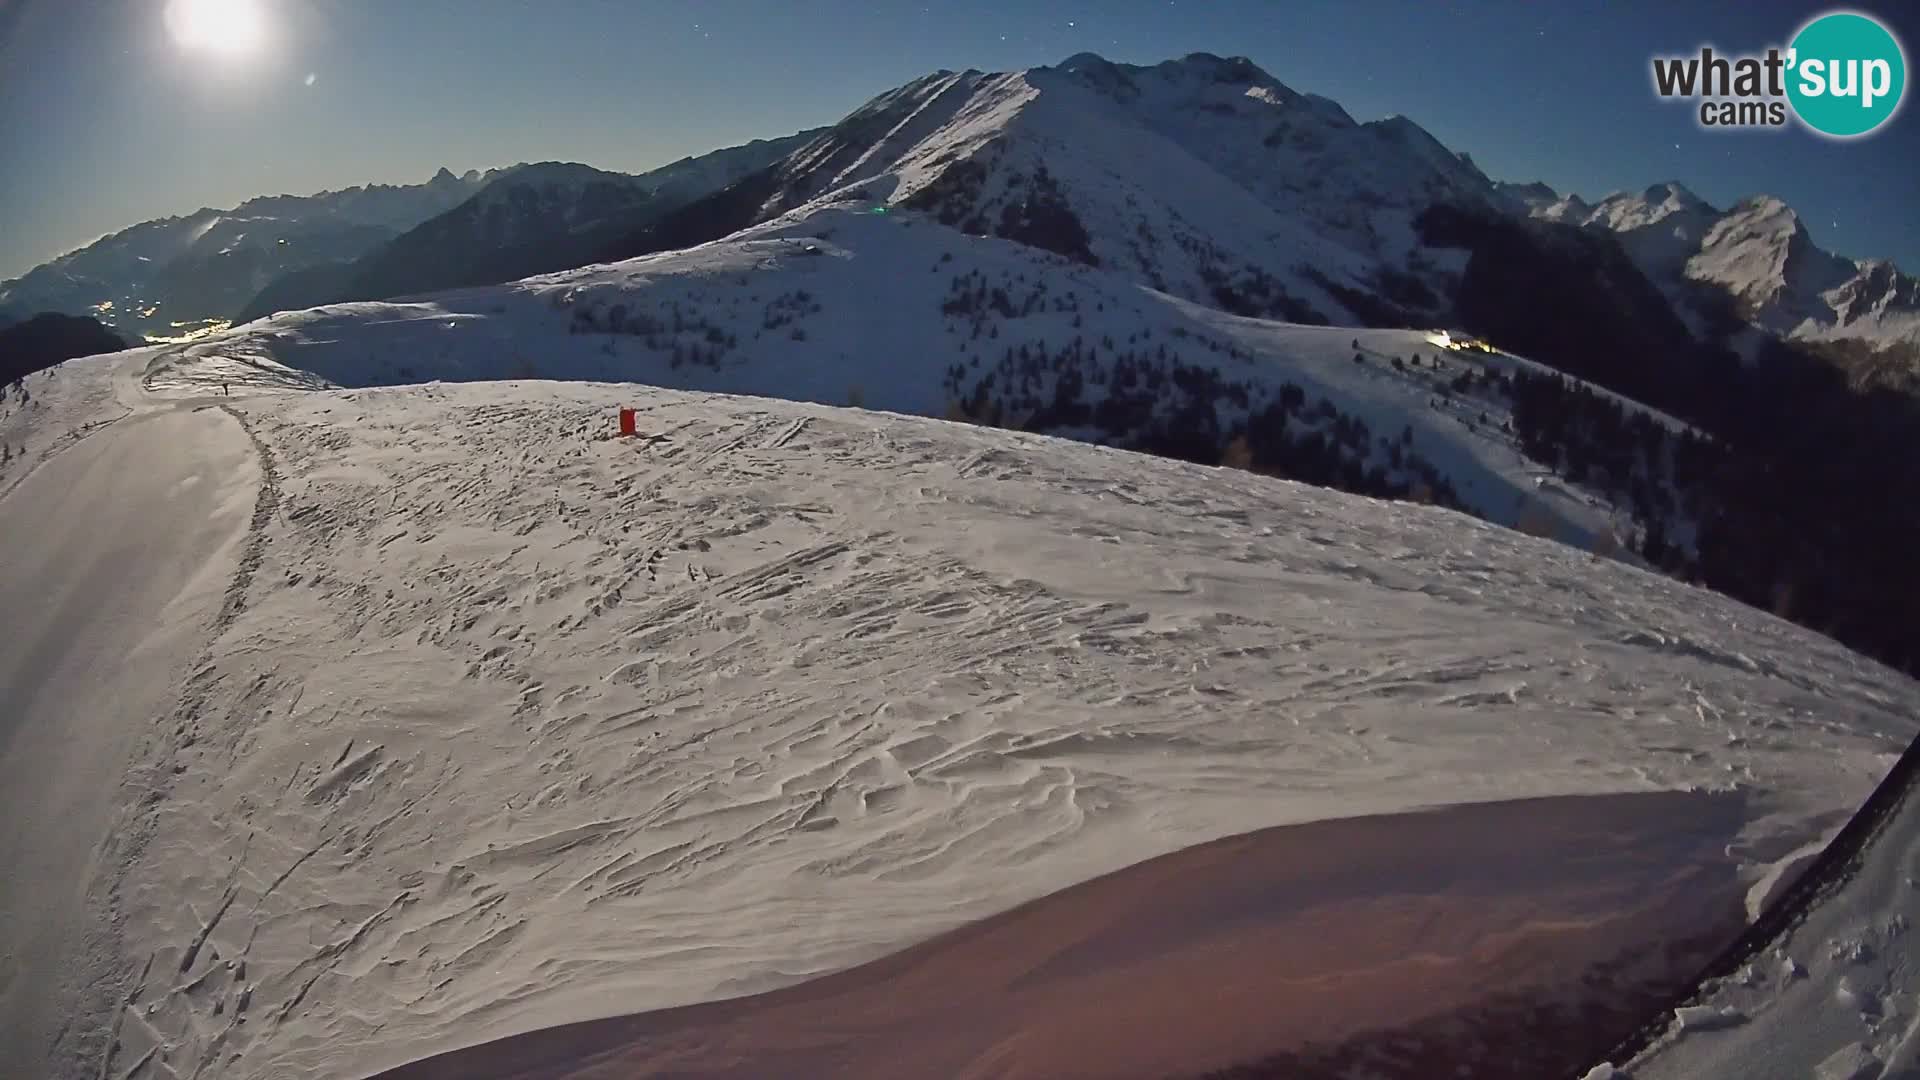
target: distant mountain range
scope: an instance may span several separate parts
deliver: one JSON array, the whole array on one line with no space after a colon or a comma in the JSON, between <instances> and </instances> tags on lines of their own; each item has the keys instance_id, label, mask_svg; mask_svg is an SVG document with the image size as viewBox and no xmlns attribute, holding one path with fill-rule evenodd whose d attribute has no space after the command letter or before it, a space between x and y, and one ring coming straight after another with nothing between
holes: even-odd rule
<instances>
[{"instance_id":1,"label":"distant mountain range","mask_svg":"<svg viewBox=\"0 0 1920 1080\"><path fill-rule=\"evenodd\" d=\"M126 335L167 335L172 324L233 318L266 284L287 273L336 260L355 258L472 196L492 175L472 172L459 177L444 169L425 184L405 186L374 185L306 196L259 197L228 210L204 209L188 215L145 222L103 238L0 285L0 307L22 316L42 311L92 315Z\"/></svg>"},{"instance_id":2,"label":"distant mountain range","mask_svg":"<svg viewBox=\"0 0 1920 1080\"><path fill-rule=\"evenodd\" d=\"M1446 270L1421 258L1414 219L1436 201L1498 206L1492 181L1403 117L1358 124L1333 101L1292 91L1244 59L1194 56L1148 68L1119 65L1085 53L1056 67L1009 73L938 72L876 98L760 176L631 236L607 255L626 256L712 239L831 193L926 210L963 231L1014 239L1132 276L1172 295L1245 313L1324 322L1377 323L1381 297L1399 296L1408 319L1429 318L1444 305L1434 291Z\"/></svg>"},{"instance_id":3,"label":"distant mountain range","mask_svg":"<svg viewBox=\"0 0 1920 1080\"><path fill-rule=\"evenodd\" d=\"M1145 68L1082 54L1053 67L1011 73L937 72L879 96L831 127L694 156L637 176L555 161L456 176L444 169L426 184L272 198L135 226L0 285L0 319L46 310L91 314L126 333L167 336L175 324L250 320L276 311L490 284L714 240L831 193L927 210L964 231L1018 240L1135 277L1144 285L1238 314L1342 325L1401 326L1462 321L1534 351L1556 332L1511 298L1576 279L1586 315L1619 322L1597 349L1727 347L1753 361L1766 341L1792 341L1839 363L1856 380L1908 386L1920 381L1920 281L1883 261L1852 260L1820 250L1785 203L1759 195L1719 211L1674 182L1589 203L1539 184L1497 183L1404 116L1359 123L1332 100L1292 90L1247 60L1199 54ZM1524 221L1612 235L1626 258L1524 228Z\"/></svg>"},{"instance_id":4,"label":"distant mountain range","mask_svg":"<svg viewBox=\"0 0 1920 1080\"><path fill-rule=\"evenodd\" d=\"M266 311L496 282L581 265L620 235L778 160L809 133L689 157L636 177L575 164L541 163L456 175L444 168L424 185L374 185L306 196L266 196L226 210L211 209L134 225L0 284L0 324L45 311L90 316L130 337L169 337L207 324L251 319Z\"/></svg>"},{"instance_id":5,"label":"distant mountain range","mask_svg":"<svg viewBox=\"0 0 1920 1080\"><path fill-rule=\"evenodd\" d=\"M1850 355L1891 361L1910 378L1920 361L1920 280L1884 260L1856 260L1830 253L1815 245L1797 213L1781 200L1763 194L1744 199L1724 211L1712 206L1678 182L1665 182L1635 193L1617 193L1590 205L1576 195L1562 196L1544 185L1502 185L1502 190L1537 218L1613 233L1648 277L1665 290L1702 336L1728 341L1747 351L1757 334L1816 345L1865 346ZM1897 374L1868 367L1862 374Z\"/></svg>"},{"instance_id":6,"label":"distant mountain range","mask_svg":"<svg viewBox=\"0 0 1920 1080\"><path fill-rule=\"evenodd\" d=\"M809 132L773 140L762 140L679 161L638 176L608 172L584 165L553 162L515 166L491 175L472 197L358 256L301 268L269 284L236 314L236 321L248 321L273 312L355 300L377 299L502 282L590 263L616 237L770 165L813 134Z\"/></svg>"}]
</instances>

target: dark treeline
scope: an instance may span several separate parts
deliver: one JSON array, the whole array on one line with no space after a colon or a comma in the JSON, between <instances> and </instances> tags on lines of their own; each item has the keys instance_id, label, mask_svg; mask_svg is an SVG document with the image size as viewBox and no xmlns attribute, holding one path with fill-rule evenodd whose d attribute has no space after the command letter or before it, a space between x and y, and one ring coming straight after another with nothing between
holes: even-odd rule
<instances>
[{"instance_id":1,"label":"dark treeline","mask_svg":"<svg viewBox=\"0 0 1920 1080\"><path fill-rule=\"evenodd\" d=\"M1861 386L1847 375L1860 366L1836 350L1773 343L1749 365L1728 350L1698 343L1609 236L1452 210L1436 210L1420 222L1427 242L1468 248L1472 254L1455 304L1466 328L1514 351L1687 420L1713 438L1673 441L1673 483L1699 528L1696 559L1671 549L1660 523L1670 516L1652 485L1634 494L1622 454L1655 454L1657 439L1649 430L1629 426L1561 379L1521 380L1516 386L1516 431L1531 456L1563 463L1570 475L1589 475L1595 465L1627 483L1635 510L1649 510L1649 559L1746 603L1773 611L1911 673L1920 674L1920 633L1914 618L1920 595L1920 463L1911 450L1920 429L1920 399L1897 388Z\"/></svg>"},{"instance_id":2,"label":"dark treeline","mask_svg":"<svg viewBox=\"0 0 1920 1080\"><path fill-rule=\"evenodd\" d=\"M953 276L941 313L967 327L979 354L949 367L943 384L952 403L948 417L996 426L1067 435L1201 464L1229 464L1276 476L1383 498L1414 498L1454 507L1462 505L1453 484L1414 448L1411 430L1379 434L1326 399L1311 400L1297 383L1227 377L1222 368L1249 358L1237 346L1178 327L1158 341L1149 329L1124 336L1078 334L1055 345L1043 340L1001 345L998 324L1042 312L1071 315L1071 326L1081 326L1084 303L1074 292L1052 293L1044 280L990 283L975 270Z\"/></svg>"},{"instance_id":3,"label":"dark treeline","mask_svg":"<svg viewBox=\"0 0 1920 1080\"><path fill-rule=\"evenodd\" d=\"M0 330L0 385L9 384L68 359L118 351L128 348L128 344L93 318L52 313L43 313Z\"/></svg>"}]
</instances>

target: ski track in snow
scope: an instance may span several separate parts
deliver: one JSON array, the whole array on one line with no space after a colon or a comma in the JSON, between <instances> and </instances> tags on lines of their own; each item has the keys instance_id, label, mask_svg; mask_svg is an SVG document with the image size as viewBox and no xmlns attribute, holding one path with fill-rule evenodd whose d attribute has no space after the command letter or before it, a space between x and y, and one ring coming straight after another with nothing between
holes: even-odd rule
<instances>
[{"instance_id":1,"label":"ski track in snow","mask_svg":"<svg viewBox=\"0 0 1920 1080\"><path fill-rule=\"evenodd\" d=\"M1915 730L1913 683L1789 624L1653 575L1454 514L1028 435L821 406L612 386L524 382L239 396L226 403L273 458L278 495L249 541L252 581L193 682L199 731L147 766L172 777L168 797L146 806L144 854L117 881L125 955L151 961L131 992L110 1074L301 1078L360 1073L553 1023L751 994L850 966L1094 876L1208 840L1284 824L1516 797L1672 790L1744 792L1748 821L1731 848L1752 876L1839 825ZM68 380L112 380L125 400L145 355L67 365ZM618 405L640 407L641 439L610 439Z\"/></svg>"}]
</instances>

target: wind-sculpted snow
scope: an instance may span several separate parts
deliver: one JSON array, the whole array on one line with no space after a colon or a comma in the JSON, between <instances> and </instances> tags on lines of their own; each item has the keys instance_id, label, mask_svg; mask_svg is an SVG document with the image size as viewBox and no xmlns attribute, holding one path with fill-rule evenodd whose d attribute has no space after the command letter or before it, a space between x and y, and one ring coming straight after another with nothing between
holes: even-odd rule
<instances>
[{"instance_id":1,"label":"wind-sculpted snow","mask_svg":"<svg viewBox=\"0 0 1920 1080\"><path fill-rule=\"evenodd\" d=\"M1261 477L1010 432L828 407L619 387L521 383L238 396L230 404L274 463L276 501L253 535L246 594L193 679L194 727L155 743L168 794L148 804L146 855L119 878L120 920L135 985L110 1076L143 1059L202 1078L349 1076L549 1025L793 987L1154 856L1272 826L1514 798L1654 792L1722 793L1740 808L1709 846L1731 873L1650 924L1680 943L1738 913L1742 887L1843 820L1915 729L1913 684L1804 631L1709 594L1441 509L1355 498ZM640 437L609 439L619 405L640 408Z\"/></svg>"}]
</instances>

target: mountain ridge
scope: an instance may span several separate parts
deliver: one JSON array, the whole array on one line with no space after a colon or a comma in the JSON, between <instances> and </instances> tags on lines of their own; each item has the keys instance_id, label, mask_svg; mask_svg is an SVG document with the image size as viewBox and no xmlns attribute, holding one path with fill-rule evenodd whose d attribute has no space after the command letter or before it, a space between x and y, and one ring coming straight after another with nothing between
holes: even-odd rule
<instances>
[{"instance_id":1,"label":"mountain ridge","mask_svg":"<svg viewBox=\"0 0 1920 1080\"><path fill-rule=\"evenodd\" d=\"M1040 243L1103 264L1130 263L1147 285L1244 314L1342 324L1413 324L1449 318L1443 299L1461 267L1420 249L1412 220L1436 203L1499 207L1542 220L1613 232L1702 340L1752 353L1759 334L1821 349L1920 350L1920 281L1884 261L1848 259L1818 250L1790 210L1749 199L1721 211L1673 180L1591 202L1543 184L1496 182L1404 115L1357 122L1338 102L1290 87L1246 57L1196 53L1150 65L1120 64L1086 51L1056 64L1009 72L937 71L877 96L834 125L779 141L763 140L676 161L649 173L686 204L746 184L730 196L750 205L716 217L727 228L654 228L648 220L679 208L642 208L641 183L618 196L622 175L579 163L530 163L460 174L443 167L422 186L371 184L302 196L270 195L130 227L0 286L0 303L18 310L76 310L129 326L187 305L189 315L251 319L274 310L488 283L717 238L835 189L893 204L939 205L950 223ZM580 208L562 209L550 176L516 198L529 238L396 254L382 267L383 249L430 219L376 208L409 191L472 195L564 168L606 185ZM192 235L193 255L165 274L120 272L135 284L114 290L60 279L82 253L155 225ZM1125 156L1144 153L1171 174L1184 198L1151 209L1169 228L1127 236L1137 217L1116 206L1134 193L1097 189L1134 166ZM238 219L288 213L318 201L344 222L291 258L280 243L261 255ZM1045 182L1081 188L1072 200L1020 185L1045 163ZM579 216L603 220L608 239L583 244ZM1063 156L1086 167L1074 176L1057 160ZM775 179L754 176L774 157ZM1264 124L1257 146L1245 131Z\"/></svg>"},{"instance_id":2,"label":"mountain ridge","mask_svg":"<svg viewBox=\"0 0 1920 1080\"><path fill-rule=\"evenodd\" d=\"M247 322L278 311L360 300L382 299L500 282L590 264L611 235L674 209L759 168L811 134L804 132L780 139L760 140L676 161L642 174L617 173L574 162L524 163L488 173L470 197L353 259L301 270L266 284L241 308L234 321Z\"/></svg>"},{"instance_id":3,"label":"mountain ridge","mask_svg":"<svg viewBox=\"0 0 1920 1080\"><path fill-rule=\"evenodd\" d=\"M1665 182L1638 192L1616 192L1592 204L1575 195L1561 196L1545 185L1504 185L1503 190L1534 218L1615 233L1638 264L1705 328L1702 335L1739 341L1726 326L1727 313L1760 333L1786 342L1801 343L1832 356L1830 347L1855 347L1890 356L1907 370L1907 381L1920 380L1920 278L1903 272L1890 260L1854 258L1828 251L1816 244L1799 213L1777 195L1747 195L1721 210L1675 182ZM1751 355L1752 336L1743 347Z\"/></svg>"},{"instance_id":4,"label":"mountain ridge","mask_svg":"<svg viewBox=\"0 0 1920 1080\"><path fill-rule=\"evenodd\" d=\"M261 195L228 209L205 207L190 213L148 220L111 233L0 284L0 305L13 309L95 316L124 334L166 333L175 324L213 322L230 318L272 277L359 254L467 197L487 173L456 177L444 168L433 179L418 185L367 185L306 195Z\"/></svg>"},{"instance_id":5,"label":"mountain ridge","mask_svg":"<svg viewBox=\"0 0 1920 1080\"><path fill-rule=\"evenodd\" d=\"M610 261L712 240L827 195L928 210L950 226L1039 245L1091 264L1126 266L1148 286L1241 313L1311 322L1373 323L1351 301L1378 307L1378 293L1397 298L1386 306L1408 326L1436 318L1448 275L1447 257L1428 252L1411 264L1417 214L1440 199L1494 205L1492 182L1405 117L1359 124L1330 100L1293 91L1246 59L1197 54L1150 67L1117 65L1083 53L1060 65L1012 72L935 72L877 96L774 168L657 227L640 231L602 253ZM1145 160L1156 172L1150 185L1131 182Z\"/></svg>"}]
</instances>

